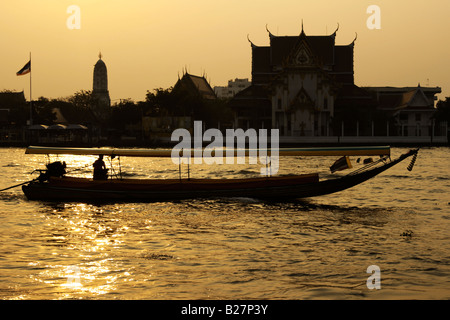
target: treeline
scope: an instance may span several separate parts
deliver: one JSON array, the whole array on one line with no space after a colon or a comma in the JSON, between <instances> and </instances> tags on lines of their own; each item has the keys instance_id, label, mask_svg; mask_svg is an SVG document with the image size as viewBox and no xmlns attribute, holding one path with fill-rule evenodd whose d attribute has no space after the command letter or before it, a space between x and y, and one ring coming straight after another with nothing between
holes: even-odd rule
<instances>
[{"instance_id":1,"label":"treeline","mask_svg":"<svg viewBox=\"0 0 450 320\"><path fill-rule=\"evenodd\" d=\"M45 97L40 97L32 102L33 116L33 124L53 125L58 121L58 116L63 116L69 123L90 124L95 124L112 129L123 130L127 125L140 123L143 117L147 116L154 117L189 116L194 120L202 120L207 126L216 127L218 122L232 122L232 114L225 101L220 99L208 100L198 95L191 95L180 92L173 92L171 88L165 89L159 88L147 92L144 101L134 101L130 99L123 99L112 104L110 108L102 107L93 95L91 91L81 90L68 97L63 98L49 99ZM10 108L10 121L17 125L25 125L30 116L30 103L25 101L19 102L7 102Z\"/></svg>"}]
</instances>

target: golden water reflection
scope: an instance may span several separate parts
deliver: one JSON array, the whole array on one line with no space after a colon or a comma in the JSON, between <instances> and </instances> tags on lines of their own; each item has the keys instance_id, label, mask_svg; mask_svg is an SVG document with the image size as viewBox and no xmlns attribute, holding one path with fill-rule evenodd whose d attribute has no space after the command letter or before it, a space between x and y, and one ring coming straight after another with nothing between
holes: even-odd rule
<instances>
[{"instance_id":1,"label":"golden water reflection","mask_svg":"<svg viewBox=\"0 0 450 320\"><path fill-rule=\"evenodd\" d=\"M51 248L51 255L55 257L48 260L63 260L68 263L64 265L54 265L47 263L37 278L41 282L50 286L58 285L59 290L63 290L62 297L67 298L75 296L87 296L103 295L115 291L118 282L127 280L131 275L130 271L120 267L121 261L115 256L114 251L124 245L124 239L131 230L124 219L118 218L121 214L122 210L113 205L104 207L81 203L67 203L54 206L51 215L47 215L47 243Z\"/></svg>"}]
</instances>

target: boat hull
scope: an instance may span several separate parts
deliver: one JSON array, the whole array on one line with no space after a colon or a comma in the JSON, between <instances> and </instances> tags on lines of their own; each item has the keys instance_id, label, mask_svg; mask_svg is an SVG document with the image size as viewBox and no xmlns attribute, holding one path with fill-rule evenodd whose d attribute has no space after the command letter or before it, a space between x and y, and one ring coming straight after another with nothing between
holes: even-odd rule
<instances>
[{"instance_id":1,"label":"boat hull","mask_svg":"<svg viewBox=\"0 0 450 320\"><path fill-rule=\"evenodd\" d=\"M113 200L132 201L161 201L194 198L229 197L239 197L272 198L282 196L295 197L295 190L299 190L301 186L313 185L319 182L318 174L307 174L309 175L263 178L218 180L210 179L170 180L116 180L96 181L91 179L73 178L51 178L49 182L39 183L40 182L31 183L22 187L24 193L29 200L63 200L67 201L80 200L100 200L109 201Z\"/></svg>"}]
</instances>

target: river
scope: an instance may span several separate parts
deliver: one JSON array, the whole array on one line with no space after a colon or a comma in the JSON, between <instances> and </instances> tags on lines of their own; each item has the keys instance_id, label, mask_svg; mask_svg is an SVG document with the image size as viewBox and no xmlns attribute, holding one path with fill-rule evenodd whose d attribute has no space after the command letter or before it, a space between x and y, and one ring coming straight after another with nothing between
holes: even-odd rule
<instances>
[{"instance_id":1,"label":"river","mask_svg":"<svg viewBox=\"0 0 450 320\"><path fill-rule=\"evenodd\" d=\"M268 202L249 198L205 199L149 203L114 203L98 205L80 202L54 203L26 200L20 187L0 192L0 299L147 299L151 300L220 299L266 299L270 300L325 299L450 299L450 149L445 147L422 148L412 173L406 170L409 160L403 162L371 180L349 190L323 197L286 202ZM36 178L32 171L43 167L47 156L25 154L23 148L2 148L0 152L0 189ZM123 175L138 178L178 176L178 166L171 163L170 159L140 158L122 158L121 162ZM192 177L232 177L258 175L260 167L252 165L194 165L189 169ZM319 171L325 177L334 158L281 158L279 174ZM77 175L89 175L93 157L60 156L68 165L69 170L86 167L73 173ZM380 289L370 289L367 280L372 274L367 272L369 266L378 266ZM406 148L392 148L393 158L405 152Z\"/></svg>"}]
</instances>

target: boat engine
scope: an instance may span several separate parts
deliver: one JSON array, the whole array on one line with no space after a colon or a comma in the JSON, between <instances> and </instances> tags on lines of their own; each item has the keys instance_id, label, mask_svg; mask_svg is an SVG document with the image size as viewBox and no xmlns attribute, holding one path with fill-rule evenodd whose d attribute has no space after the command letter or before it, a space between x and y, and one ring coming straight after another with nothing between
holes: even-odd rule
<instances>
[{"instance_id":1,"label":"boat engine","mask_svg":"<svg viewBox=\"0 0 450 320\"><path fill-rule=\"evenodd\" d=\"M38 178L39 181L42 182L48 181L50 177L61 177L65 175L66 173L66 162L56 161L46 165L47 170L37 170L40 171L40 175Z\"/></svg>"}]
</instances>

